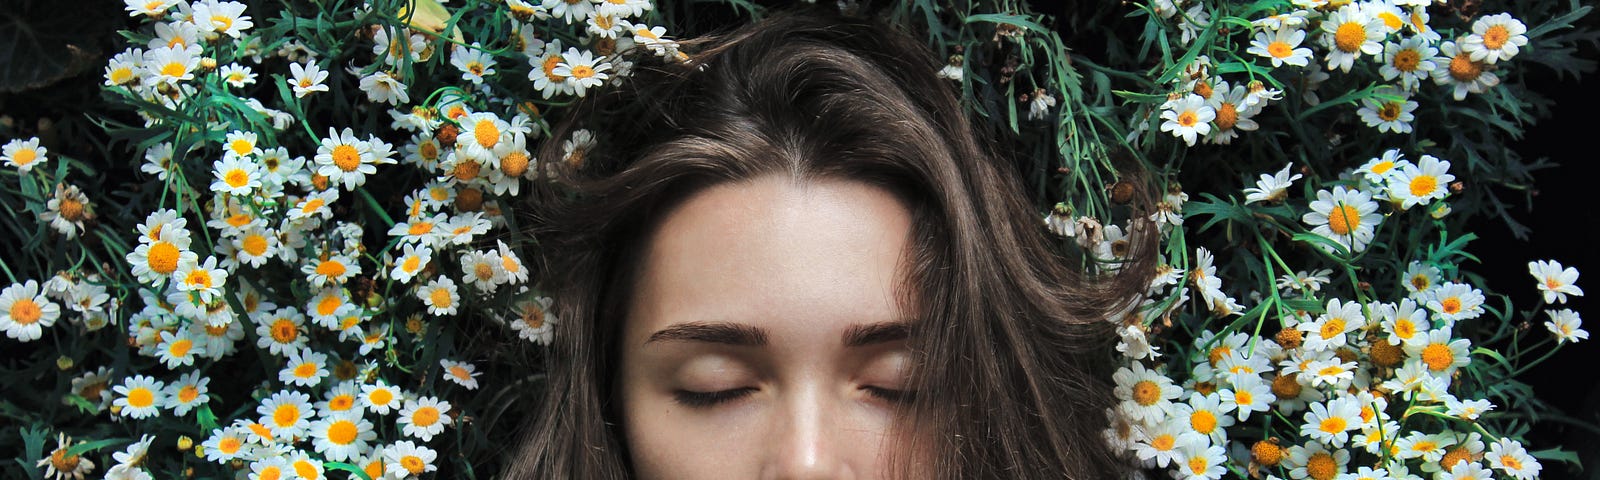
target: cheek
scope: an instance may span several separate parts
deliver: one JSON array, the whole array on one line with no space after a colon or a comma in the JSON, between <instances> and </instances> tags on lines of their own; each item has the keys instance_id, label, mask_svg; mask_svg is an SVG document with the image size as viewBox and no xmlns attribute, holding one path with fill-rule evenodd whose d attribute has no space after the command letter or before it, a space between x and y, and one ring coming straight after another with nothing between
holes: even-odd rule
<instances>
[{"instance_id":1,"label":"cheek","mask_svg":"<svg viewBox=\"0 0 1600 480\"><path fill-rule=\"evenodd\" d=\"M733 406L718 406L714 414L695 410L678 404L669 394L634 388L625 390L623 401L624 432L633 468L639 479L757 478L759 472L758 451L765 430L758 405L748 402Z\"/></svg>"}]
</instances>

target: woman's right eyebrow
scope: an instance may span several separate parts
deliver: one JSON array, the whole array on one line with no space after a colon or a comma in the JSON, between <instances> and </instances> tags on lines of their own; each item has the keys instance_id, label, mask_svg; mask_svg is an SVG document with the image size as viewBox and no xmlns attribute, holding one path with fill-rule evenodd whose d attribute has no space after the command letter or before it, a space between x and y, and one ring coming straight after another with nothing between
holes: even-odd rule
<instances>
[{"instance_id":1,"label":"woman's right eyebrow","mask_svg":"<svg viewBox=\"0 0 1600 480\"><path fill-rule=\"evenodd\" d=\"M673 325L652 334L645 343L647 344L659 341L679 341L712 343L739 346L765 346L768 340L767 331L750 325L731 323L689 322Z\"/></svg>"}]
</instances>

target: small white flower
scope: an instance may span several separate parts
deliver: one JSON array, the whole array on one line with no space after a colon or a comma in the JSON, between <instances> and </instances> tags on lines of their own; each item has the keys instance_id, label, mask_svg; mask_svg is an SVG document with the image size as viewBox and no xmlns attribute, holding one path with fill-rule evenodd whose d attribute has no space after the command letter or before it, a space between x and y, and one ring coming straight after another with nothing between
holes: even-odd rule
<instances>
[{"instance_id":1,"label":"small white flower","mask_svg":"<svg viewBox=\"0 0 1600 480\"><path fill-rule=\"evenodd\" d=\"M398 424L405 435L415 437L428 442L454 420L448 414L451 408L451 403L430 396L405 400L405 406L399 412Z\"/></svg>"},{"instance_id":2,"label":"small white flower","mask_svg":"<svg viewBox=\"0 0 1600 480\"><path fill-rule=\"evenodd\" d=\"M1410 93L1390 87L1382 87L1377 90L1374 96L1363 99L1362 104L1357 113L1361 120L1369 126L1377 128L1380 132L1403 133L1408 133L1412 131L1411 123L1415 118L1413 112L1418 108L1419 103L1410 99Z\"/></svg>"},{"instance_id":3,"label":"small white flower","mask_svg":"<svg viewBox=\"0 0 1600 480\"><path fill-rule=\"evenodd\" d=\"M418 290L417 295L425 304L430 314L443 316L456 314L460 298L456 285L450 278L441 276L431 281Z\"/></svg>"},{"instance_id":4,"label":"small white flower","mask_svg":"<svg viewBox=\"0 0 1600 480\"><path fill-rule=\"evenodd\" d=\"M443 375L445 379L462 386L469 390L476 390L479 386L477 378L482 373L477 371L474 365L466 362L462 362L446 359L440 359L440 365L443 369Z\"/></svg>"},{"instance_id":5,"label":"small white flower","mask_svg":"<svg viewBox=\"0 0 1600 480\"><path fill-rule=\"evenodd\" d=\"M1312 232L1331 240L1347 248L1352 252L1363 251L1375 235L1375 228L1382 220L1382 216L1377 213L1378 204L1372 201L1368 193L1358 190L1350 190L1343 186L1338 186L1331 190L1318 190L1316 201L1311 202L1310 207L1312 211L1305 214L1301 220L1314 227ZM1316 245L1332 252L1331 248L1320 243Z\"/></svg>"},{"instance_id":6,"label":"small white flower","mask_svg":"<svg viewBox=\"0 0 1600 480\"><path fill-rule=\"evenodd\" d=\"M1529 272L1538 282L1537 289L1542 293L1544 301L1549 304L1566 303L1567 295L1584 296L1583 290L1575 285L1580 273L1575 267L1563 267L1561 263L1553 260L1542 260L1528 263Z\"/></svg>"},{"instance_id":7,"label":"small white flower","mask_svg":"<svg viewBox=\"0 0 1600 480\"><path fill-rule=\"evenodd\" d=\"M14 139L7 142L0 150L0 158L8 166L17 168L20 173L26 174L36 165L48 162L48 149L39 145L40 140L35 136L26 140L20 139Z\"/></svg>"},{"instance_id":8,"label":"small white flower","mask_svg":"<svg viewBox=\"0 0 1600 480\"><path fill-rule=\"evenodd\" d=\"M1305 30L1286 28L1271 32L1267 31L1257 32L1247 52L1269 59L1274 67L1279 67L1285 64L1302 67L1307 66L1312 55L1312 49L1300 46L1305 36Z\"/></svg>"},{"instance_id":9,"label":"small white flower","mask_svg":"<svg viewBox=\"0 0 1600 480\"><path fill-rule=\"evenodd\" d=\"M1211 122L1215 119L1216 111L1208 105L1203 97L1195 94L1189 94L1181 99L1168 102L1166 108L1162 112L1161 117L1164 121L1159 129L1164 132L1171 132L1173 136L1184 139L1188 146L1193 146L1200 136L1209 134L1211 127Z\"/></svg>"},{"instance_id":10,"label":"small white flower","mask_svg":"<svg viewBox=\"0 0 1600 480\"><path fill-rule=\"evenodd\" d=\"M43 328L52 326L60 316L60 306L49 300L40 290L37 282L31 279L21 284L13 284L0 291L0 327L9 338L25 342L36 340L42 337Z\"/></svg>"},{"instance_id":11,"label":"small white flower","mask_svg":"<svg viewBox=\"0 0 1600 480\"><path fill-rule=\"evenodd\" d=\"M601 85L611 75L604 73L612 68L611 63L596 59L590 51L577 49L574 46L561 55L561 60L552 72L556 76L564 77L578 97L585 96L587 89Z\"/></svg>"},{"instance_id":12,"label":"small white flower","mask_svg":"<svg viewBox=\"0 0 1600 480\"><path fill-rule=\"evenodd\" d=\"M411 441L407 440L398 442L385 449L383 453L385 467L390 477L384 478L419 478L426 472L436 471L437 467L434 463L437 453L428 447L417 445Z\"/></svg>"},{"instance_id":13,"label":"small white flower","mask_svg":"<svg viewBox=\"0 0 1600 480\"><path fill-rule=\"evenodd\" d=\"M1290 175L1292 164L1286 164L1281 170L1272 175L1262 174L1254 187L1244 189L1246 204L1260 202L1272 204L1281 203L1286 197L1286 191L1295 181L1303 177L1298 173Z\"/></svg>"},{"instance_id":14,"label":"small white flower","mask_svg":"<svg viewBox=\"0 0 1600 480\"><path fill-rule=\"evenodd\" d=\"M1514 18L1507 12L1478 18L1472 25L1472 33L1461 39L1460 44L1461 50L1469 54L1472 61L1481 61L1493 64L1502 60L1508 60L1519 53L1519 47L1526 45L1529 40L1526 36L1527 28L1522 22Z\"/></svg>"},{"instance_id":15,"label":"small white flower","mask_svg":"<svg viewBox=\"0 0 1600 480\"><path fill-rule=\"evenodd\" d=\"M1545 322L1545 326L1556 336L1559 345L1570 342L1575 343L1580 340L1589 339L1589 333L1581 328L1582 322L1578 313L1570 309L1549 311L1550 320Z\"/></svg>"},{"instance_id":16,"label":"small white flower","mask_svg":"<svg viewBox=\"0 0 1600 480\"><path fill-rule=\"evenodd\" d=\"M1535 458L1528 454L1520 443L1509 438L1502 438L1492 444L1489 453L1484 456L1493 468L1498 469L1510 476L1519 479L1527 479L1538 478L1542 468L1541 464Z\"/></svg>"},{"instance_id":17,"label":"small white flower","mask_svg":"<svg viewBox=\"0 0 1600 480\"><path fill-rule=\"evenodd\" d=\"M304 64L296 63L290 63L291 78L286 79L287 84L291 87L297 98L303 98L311 93L328 91L328 86L322 83L328 79L329 73L323 70L314 62L308 62Z\"/></svg>"}]
</instances>

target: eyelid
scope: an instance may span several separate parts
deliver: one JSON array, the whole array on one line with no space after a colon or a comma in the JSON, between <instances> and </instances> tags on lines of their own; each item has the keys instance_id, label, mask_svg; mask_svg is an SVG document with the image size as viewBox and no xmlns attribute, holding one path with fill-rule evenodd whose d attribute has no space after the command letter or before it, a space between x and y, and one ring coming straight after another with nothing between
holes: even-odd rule
<instances>
[{"instance_id":1,"label":"eyelid","mask_svg":"<svg viewBox=\"0 0 1600 480\"><path fill-rule=\"evenodd\" d=\"M915 400L917 392L910 390L893 389L873 386L864 386L860 388L865 391L872 397L894 404L901 405L908 404Z\"/></svg>"},{"instance_id":2,"label":"eyelid","mask_svg":"<svg viewBox=\"0 0 1600 480\"><path fill-rule=\"evenodd\" d=\"M674 400L680 404L692 408L705 409L740 399L758 391L757 387L743 387L739 388L708 392L703 392L679 389L673 392Z\"/></svg>"}]
</instances>

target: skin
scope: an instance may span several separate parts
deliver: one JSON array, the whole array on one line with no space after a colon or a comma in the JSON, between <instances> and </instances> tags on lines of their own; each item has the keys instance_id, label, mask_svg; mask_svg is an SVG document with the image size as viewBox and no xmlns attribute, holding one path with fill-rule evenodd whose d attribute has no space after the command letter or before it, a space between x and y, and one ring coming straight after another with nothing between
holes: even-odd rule
<instances>
[{"instance_id":1,"label":"skin","mask_svg":"<svg viewBox=\"0 0 1600 480\"><path fill-rule=\"evenodd\" d=\"M764 479L867 479L884 477L894 408L900 399L910 357L904 339L905 317L894 296L907 267L903 261L910 239L910 212L886 190L850 180L816 179L803 184L775 174L739 183L717 185L696 194L667 215L648 243L623 332L618 393L631 460L639 479L757 478Z\"/></svg>"}]
</instances>

